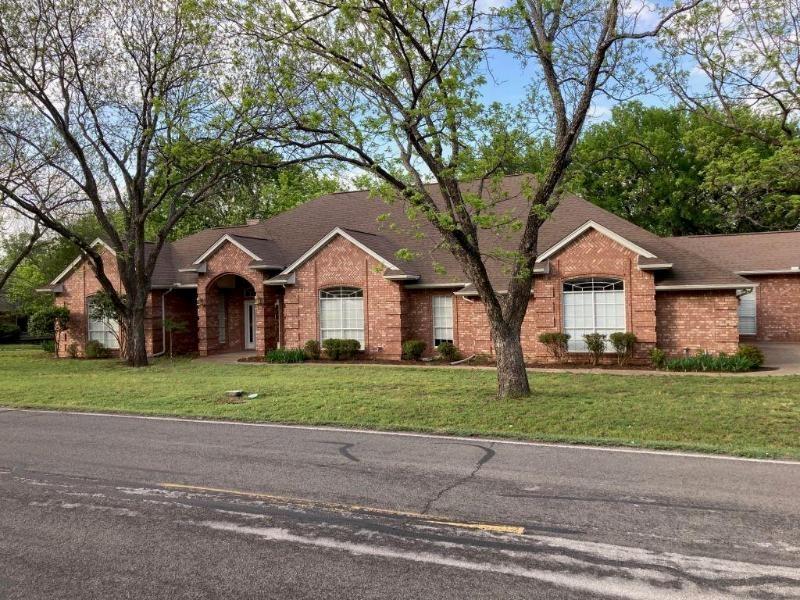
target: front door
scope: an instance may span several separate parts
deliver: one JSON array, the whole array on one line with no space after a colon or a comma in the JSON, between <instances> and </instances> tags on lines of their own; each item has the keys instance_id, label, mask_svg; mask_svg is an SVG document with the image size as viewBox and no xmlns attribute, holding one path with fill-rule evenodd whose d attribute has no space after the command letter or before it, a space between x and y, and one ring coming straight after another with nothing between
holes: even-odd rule
<instances>
[{"instance_id":1,"label":"front door","mask_svg":"<svg viewBox=\"0 0 800 600\"><path fill-rule=\"evenodd\" d=\"M251 300L244 301L244 349L256 349L256 324L255 303Z\"/></svg>"}]
</instances>

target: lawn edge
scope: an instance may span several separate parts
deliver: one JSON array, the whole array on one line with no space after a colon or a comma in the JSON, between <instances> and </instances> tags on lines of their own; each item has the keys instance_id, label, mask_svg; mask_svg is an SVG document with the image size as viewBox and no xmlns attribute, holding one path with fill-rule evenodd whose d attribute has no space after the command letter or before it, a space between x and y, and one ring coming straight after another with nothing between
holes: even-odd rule
<instances>
[{"instance_id":1,"label":"lawn edge","mask_svg":"<svg viewBox=\"0 0 800 600\"><path fill-rule=\"evenodd\" d=\"M582 447L596 447L600 449L660 452L699 457L722 457L769 461L774 460L800 463L800 448L790 451L772 447L741 447L649 440L630 441L618 438L605 438L551 435L527 436L515 435L511 433L494 431L479 432L472 430L421 428L410 429L401 427L391 428L376 428L349 422L339 422L327 420L303 420L267 421L217 416L189 415L166 411L139 411L107 410L75 406L43 406L30 403L12 404L0 404L0 409L63 413L72 413L135 417L151 417L191 421L274 426L333 428L381 434L419 434L451 438L455 437L517 442L524 442Z\"/></svg>"}]
</instances>

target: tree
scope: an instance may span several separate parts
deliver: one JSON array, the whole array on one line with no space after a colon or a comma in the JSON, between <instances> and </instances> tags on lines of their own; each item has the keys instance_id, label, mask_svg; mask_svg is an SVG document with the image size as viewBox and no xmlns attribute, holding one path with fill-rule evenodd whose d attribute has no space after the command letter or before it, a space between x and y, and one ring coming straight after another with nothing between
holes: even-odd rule
<instances>
[{"instance_id":1,"label":"tree","mask_svg":"<svg viewBox=\"0 0 800 600\"><path fill-rule=\"evenodd\" d=\"M175 226L194 207L207 199L220 184L264 153L252 150L254 128L264 130L280 111L276 103L257 106L247 102L247 84L231 57L229 40L204 3L191 0L10 0L0 3L0 191L6 203L39 220L41 224L74 244L87 258L118 311L130 365L147 365L144 329L145 309L151 277L160 252ZM71 227L72 217L92 214L100 226L104 240L113 250L122 290L115 290L99 251ZM158 210L168 215L152 232L152 244L146 241L150 221Z\"/></svg>"},{"instance_id":2,"label":"tree","mask_svg":"<svg viewBox=\"0 0 800 600\"><path fill-rule=\"evenodd\" d=\"M2 262L0 262L0 291L3 291L8 281L18 268L30 255L34 250L43 233L42 229L40 228L38 220L34 220L32 226L32 231L16 236L12 242L6 246Z\"/></svg>"},{"instance_id":3,"label":"tree","mask_svg":"<svg viewBox=\"0 0 800 600\"><path fill-rule=\"evenodd\" d=\"M750 220L749 211L762 201L766 203L768 216L784 215L784 226L796 226L800 220L800 67L800 0L707 0L700 9L677 19L665 30L661 46L667 58L661 70L662 77L687 108L702 115L717 128L714 137L719 139L719 128L729 129L743 138L753 138L761 147L716 160L713 170L714 183L726 191L730 198L740 198L739 218L746 223ZM757 219L748 224L754 229L774 226L774 222ZM764 117L773 120L765 126ZM781 202L789 198L789 206Z\"/></svg>"},{"instance_id":4,"label":"tree","mask_svg":"<svg viewBox=\"0 0 800 600\"><path fill-rule=\"evenodd\" d=\"M233 3L232 16L261 58L265 96L289 107L292 128L281 141L317 157L364 170L380 180L382 195L404 202L410 212L430 221L477 291L488 316L496 358L499 397L528 396L530 391L519 334L530 297L539 228L556 204L556 193L597 90L612 91L616 82L631 79L625 69L625 41L653 37L668 20L700 0L664 14L649 32L638 28L635 14L622 9L616 0L520 1L502 15L509 34L500 36L507 48L535 64L534 87L533 105L543 107L553 150L538 182L528 187L530 209L521 222L502 213L497 201L502 196L492 181L499 162L478 167L473 161L492 115L484 110L479 97L486 47L494 42L487 15L479 14L476 0L422 0L414 2L375 0L280 2L268 5L243 0ZM515 252L481 246L480 231L489 229L499 234L521 229ZM502 260L511 276L507 292L495 289L487 271L486 260ZM459 175L480 170L482 194L466 194L459 185ZM433 182L439 202L425 182Z\"/></svg>"},{"instance_id":5,"label":"tree","mask_svg":"<svg viewBox=\"0 0 800 600\"><path fill-rule=\"evenodd\" d=\"M52 306L33 313L28 324L30 333L35 336L47 337L54 336L55 340L55 351L57 356L59 345L59 338L58 333L66 331L69 328L70 316L69 310L65 307Z\"/></svg>"},{"instance_id":6,"label":"tree","mask_svg":"<svg viewBox=\"0 0 800 600\"><path fill-rule=\"evenodd\" d=\"M604 208L660 235L676 235L741 232L794 227L800 220L796 198L780 184L782 175L776 171L776 164L785 164L780 155L782 149L719 124L720 114L710 120L703 113L688 111L683 107L646 107L636 101L616 106L609 120L589 126L578 143L569 178L569 187ZM780 129L780 121L773 116L750 113L749 118L755 127L762 131Z\"/></svg>"}]
</instances>

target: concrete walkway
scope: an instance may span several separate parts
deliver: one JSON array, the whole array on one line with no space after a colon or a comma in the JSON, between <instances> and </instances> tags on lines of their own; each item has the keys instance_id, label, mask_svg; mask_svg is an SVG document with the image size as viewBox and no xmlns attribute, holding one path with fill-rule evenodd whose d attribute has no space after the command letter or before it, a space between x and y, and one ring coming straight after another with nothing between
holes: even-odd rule
<instances>
[{"instance_id":1,"label":"concrete walkway","mask_svg":"<svg viewBox=\"0 0 800 600\"><path fill-rule=\"evenodd\" d=\"M761 348L765 355L765 366L776 370L771 373L784 375L793 374L800 374L800 343L789 343L765 342L756 344Z\"/></svg>"}]
</instances>

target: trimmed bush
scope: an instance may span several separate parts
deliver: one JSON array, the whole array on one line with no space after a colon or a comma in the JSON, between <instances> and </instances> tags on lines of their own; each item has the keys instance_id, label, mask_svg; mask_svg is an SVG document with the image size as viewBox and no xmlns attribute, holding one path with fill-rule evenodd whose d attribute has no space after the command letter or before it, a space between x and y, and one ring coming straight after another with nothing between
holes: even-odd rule
<instances>
[{"instance_id":1,"label":"trimmed bush","mask_svg":"<svg viewBox=\"0 0 800 600\"><path fill-rule=\"evenodd\" d=\"M741 344L736 352L735 356L739 357L743 357L751 361L755 367L752 368L757 368L763 366L764 362L764 355L761 349L755 346L747 344Z\"/></svg>"},{"instance_id":2,"label":"trimmed bush","mask_svg":"<svg viewBox=\"0 0 800 600\"><path fill-rule=\"evenodd\" d=\"M110 356L110 350L107 348L100 342L96 340L90 340L85 347L85 354L86 358L93 359L106 358Z\"/></svg>"},{"instance_id":3,"label":"trimmed bush","mask_svg":"<svg viewBox=\"0 0 800 600\"><path fill-rule=\"evenodd\" d=\"M590 361L592 366L597 366L606 348L606 337L604 334L594 333L583 335L590 355Z\"/></svg>"},{"instance_id":4,"label":"trimmed bush","mask_svg":"<svg viewBox=\"0 0 800 600\"><path fill-rule=\"evenodd\" d=\"M308 358L305 349L295 348L297 349L275 349L269 350L266 354L266 361L272 363L299 363L303 362Z\"/></svg>"},{"instance_id":5,"label":"trimmed bush","mask_svg":"<svg viewBox=\"0 0 800 600\"><path fill-rule=\"evenodd\" d=\"M321 348L320 343L316 340L311 339L306 341L304 345L304 350L307 356L311 360L319 360L321 355Z\"/></svg>"},{"instance_id":6,"label":"trimmed bush","mask_svg":"<svg viewBox=\"0 0 800 600\"><path fill-rule=\"evenodd\" d=\"M426 348L427 344L421 340L408 340L402 343L402 360L413 360L417 361L420 360Z\"/></svg>"},{"instance_id":7,"label":"trimmed bush","mask_svg":"<svg viewBox=\"0 0 800 600\"><path fill-rule=\"evenodd\" d=\"M458 348L451 342L441 342L436 348L437 352L442 359L449 362L453 362L458 360L461 358L461 354Z\"/></svg>"},{"instance_id":8,"label":"trimmed bush","mask_svg":"<svg viewBox=\"0 0 800 600\"><path fill-rule=\"evenodd\" d=\"M637 338L632 332L615 332L610 334L609 339L617 355L617 361L619 365L626 365L632 356Z\"/></svg>"},{"instance_id":9,"label":"trimmed bush","mask_svg":"<svg viewBox=\"0 0 800 600\"><path fill-rule=\"evenodd\" d=\"M360 341L352 339L327 339L322 342L322 345L328 358L335 360L351 360L356 356L360 348Z\"/></svg>"},{"instance_id":10,"label":"trimmed bush","mask_svg":"<svg viewBox=\"0 0 800 600\"><path fill-rule=\"evenodd\" d=\"M0 323L0 343L14 343L18 341L21 333L20 329L17 325L10 323Z\"/></svg>"},{"instance_id":11,"label":"trimmed bush","mask_svg":"<svg viewBox=\"0 0 800 600\"><path fill-rule=\"evenodd\" d=\"M570 338L570 335L562 332L545 332L538 335L538 340L543 344L554 359L558 362L562 362L566 356L568 351L568 342Z\"/></svg>"},{"instance_id":12,"label":"trimmed bush","mask_svg":"<svg viewBox=\"0 0 800 600\"><path fill-rule=\"evenodd\" d=\"M43 337L54 335L57 327L61 331L68 329L69 317L69 310L65 307L54 306L36 312L31 315L28 324L29 333L34 336Z\"/></svg>"},{"instance_id":13,"label":"trimmed bush","mask_svg":"<svg viewBox=\"0 0 800 600\"><path fill-rule=\"evenodd\" d=\"M650 350L650 361L653 367L660 370L665 368L667 360L667 356L665 351L661 349L655 347Z\"/></svg>"},{"instance_id":14,"label":"trimmed bush","mask_svg":"<svg viewBox=\"0 0 800 600\"><path fill-rule=\"evenodd\" d=\"M56 345L54 340L44 340L41 344L42 349L44 352L52 354L56 352Z\"/></svg>"},{"instance_id":15,"label":"trimmed bush","mask_svg":"<svg viewBox=\"0 0 800 600\"><path fill-rule=\"evenodd\" d=\"M716 355L701 352L696 355L673 359L667 361L665 366L667 370L673 371L694 372L744 372L754 369L755 365L752 360L744 356L730 355L723 353Z\"/></svg>"}]
</instances>

